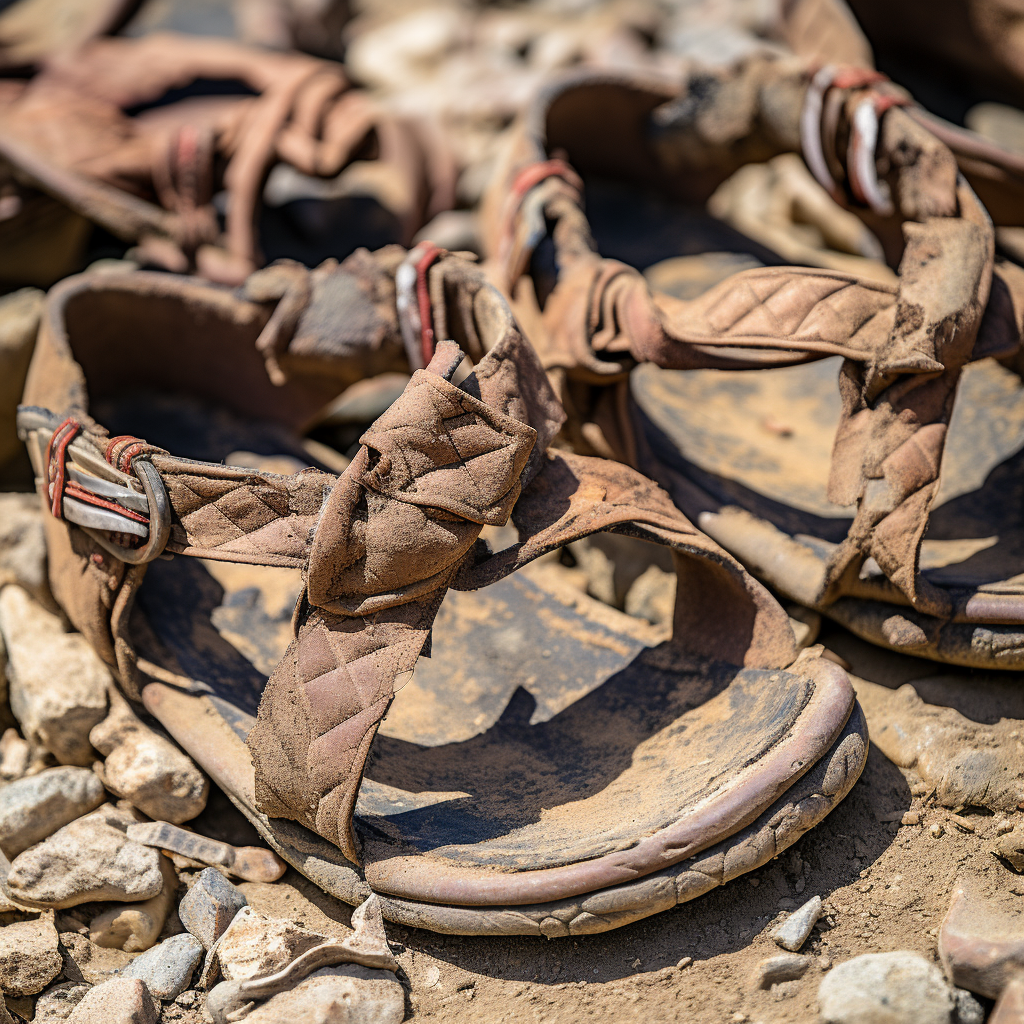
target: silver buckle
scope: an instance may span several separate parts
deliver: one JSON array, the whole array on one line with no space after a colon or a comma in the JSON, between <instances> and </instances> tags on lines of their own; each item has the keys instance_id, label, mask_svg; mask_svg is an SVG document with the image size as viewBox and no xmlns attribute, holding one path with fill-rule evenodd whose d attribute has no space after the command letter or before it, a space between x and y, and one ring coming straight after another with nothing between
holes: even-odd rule
<instances>
[{"instance_id":1,"label":"silver buckle","mask_svg":"<svg viewBox=\"0 0 1024 1024\"><path fill-rule=\"evenodd\" d=\"M133 475L123 473L108 463L96 445L80 433L67 447L67 478L83 489L130 512L148 516L148 523L142 523L130 515L121 515L114 509L93 505L65 494L62 500L63 517L80 527L102 547L124 563L137 564L151 561L162 553L170 535L171 516L170 503L159 472L145 457L137 457L132 463ZM54 413L39 407L19 406L17 416L18 435L27 445L39 487L48 492L48 470L46 454L49 439L62 421ZM130 547L117 543L108 534L124 534L145 538L145 543L139 547Z\"/></svg>"}]
</instances>

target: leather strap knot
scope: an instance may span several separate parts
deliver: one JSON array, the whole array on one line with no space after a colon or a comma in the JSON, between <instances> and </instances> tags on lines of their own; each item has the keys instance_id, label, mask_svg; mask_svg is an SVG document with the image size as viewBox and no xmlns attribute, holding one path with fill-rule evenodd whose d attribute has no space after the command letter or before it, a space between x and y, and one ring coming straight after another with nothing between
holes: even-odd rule
<instances>
[{"instance_id":1,"label":"leather strap knot","mask_svg":"<svg viewBox=\"0 0 1024 1024\"><path fill-rule=\"evenodd\" d=\"M438 374L437 366L460 352L452 342L443 342L429 368L415 372L402 396L361 439L362 448L329 496L312 545L306 579L310 604L343 615L363 615L400 605L447 585L486 524L503 525L521 491L521 479L538 436L534 428L492 408Z\"/></svg>"}]
</instances>

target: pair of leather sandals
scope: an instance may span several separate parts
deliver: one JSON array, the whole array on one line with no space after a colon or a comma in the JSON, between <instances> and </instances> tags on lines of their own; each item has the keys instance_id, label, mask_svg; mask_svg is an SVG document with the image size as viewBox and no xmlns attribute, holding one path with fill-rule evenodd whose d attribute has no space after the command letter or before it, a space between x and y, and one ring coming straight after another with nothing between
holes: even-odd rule
<instances>
[{"instance_id":1,"label":"pair of leather sandals","mask_svg":"<svg viewBox=\"0 0 1024 1024\"><path fill-rule=\"evenodd\" d=\"M614 176L693 196L712 189L725 164L798 147L812 84L802 67L766 61L702 91L596 76L553 86L528 113L490 207L492 257L484 269L430 245L357 253L339 265L269 267L233 291L193 279L143 272L81 274L51 290L19 418L44 504L53 594L122 683L250 817L275 850L328 892L354 904L376 891L388 919L461 934L583 934L611 929L693 898L770 860L830 811L854 783L866 759L866 728L846 674L814 647L799 651L789 618L758 577L843 619L866 636L934 657L959 658L949 638L994 605L984 626L1013 636L1012 603L997 585L952 586L917 553L937 491L958 382L987 366L1004 385L1020 343L1016 268L994 265L991 224L947 149L869 85L838 83L837 128L818 142L847 175L840 186L887 202L906 239L898 289L825 271L773 268L734 275L694 300L652 293L639 273L598 256L581 207L582 175ZM600 531L670 548L678 582L672 636L531 573L527 563ZM372 424L341 474L311 457L298 438L347 382L404 361L413 374L401 396ZM826 416L839 425L831 495L840 515L801 508L824 487L812 471L790 487L792 466L817 467L799 444L819 452ZM762 439L748 428L762 407L795 426ZM875 166L857 157L870 137L863 99L876 115ZM554 276L534 258L548 236L555 247ZM734 113L739 147L715 123L724 108ZM825 372L842 360L841 405ZM886 616L875 632L865 623L878 605ZM627 462L665 480L668 494ZM847 531L822 536L821 521Z\"/></svg>"}]
</instances>

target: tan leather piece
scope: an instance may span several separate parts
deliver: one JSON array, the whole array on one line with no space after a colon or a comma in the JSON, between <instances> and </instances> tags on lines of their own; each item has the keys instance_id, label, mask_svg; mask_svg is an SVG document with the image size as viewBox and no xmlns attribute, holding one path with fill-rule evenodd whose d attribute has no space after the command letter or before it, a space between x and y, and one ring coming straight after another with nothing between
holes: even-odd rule
<instances>
[{"instance_id":1,"label":"tan leather piece","mask_svg":"<svg viewBox=\"0 0 1024 1024\"><path fill-rule=\"evenodd\" d=\"M844 414L837 434L830 488L831 501L859 506L851 533L831 561L820 600L836 601L870 556L917 609L941 616L953 611L946 596L918 579L918 553L937 486L945 433L961 368L969 359L998 350L1004 356L1020 346L1019 283L1012 272L1001 277L990 309L994 263L994 232L987 213L959 174L954 154L902 109L890 108L882 114L875 166L896 210L885 224L868 210L864 218L903 235L898 288L823 271L781 267L739 272L690 302L653 292L638 272L598 255L587 225L578 188L563 171L523 191L533 168L547 166L556 141L571 165L578 156L565 142L564 111L595 104L593 89L611 90L607 76L579 76L553 84L524 116L488 199L490 274L508 291L574 417L564 435L577 449L630 460L635 452L623 382L636 361L651 361L663 367L753 369L842 354ZM623 97L648 90L649 105L634 104L657 142L637 142L631 168L616 150L620 178L647 185L656 176L649 163L692 171L710 153L708 125L717 126L716 142L779 149L797 130L808 78L790 67L754 61L689 97L685 82L674 99L636 79L619 80ZM556 250L557 282L541 308L525 270L546 218ZM848 131L866 92L840 89L841 134ZM587 166L600 166L593 141L578 153ZM605 143L609 149L629 132L612 123Z\"/></svg>"}]
</instances>

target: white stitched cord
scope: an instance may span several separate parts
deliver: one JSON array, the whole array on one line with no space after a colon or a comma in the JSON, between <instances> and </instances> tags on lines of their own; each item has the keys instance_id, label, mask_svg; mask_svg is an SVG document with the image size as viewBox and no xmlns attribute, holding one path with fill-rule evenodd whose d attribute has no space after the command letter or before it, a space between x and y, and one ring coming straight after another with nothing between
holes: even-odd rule
<instances>
[{"instance_id":1,"label":"white stitched cord","mask_svg":"<svg viewBox=\"0 0 1024 1024\"><path fill-rule=\"evenodd\" d=\"M425 368L422 351L421 338L422 326L420 317L417 293L417 263L422 257L425 251L421 244L410 251L396 271L396 305L401 333L410 367L414 370Z\"/></svg>"},{"instance_id":2,"label":"white stitched cord","mask_svg":"<svg viewBox=\"0 0 1024 1024\"><path fill-rule=\"evenodd\" d=\"M801 144L805 161L814 178L833 198L841 199L841 192L830 171L824 154L821 135L824 97L836 76L838 69L832 65L827 65L819 70L813 77L807 91L800 115L799 124Z\"/></svg>"},{"instance_id":3,"label":"white stitched cord","mask_svg":"<svg viewBox=\"0 0 1024 1024\"><path fill-rule=\"evenodd\" d=\"M875 151L878 138L879 120L873 97L866 97L854 110L847 163L851 187L856 197L867 204L873 212L884 217L891 216L895 211L892 201L878 178L875 160Z\"/></svg>"}]
</instances>

